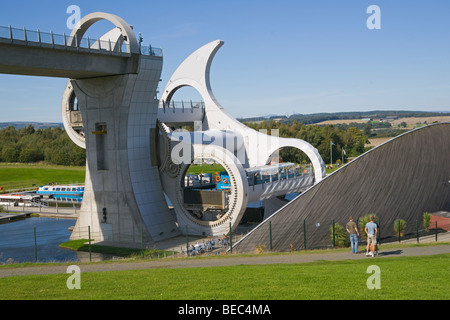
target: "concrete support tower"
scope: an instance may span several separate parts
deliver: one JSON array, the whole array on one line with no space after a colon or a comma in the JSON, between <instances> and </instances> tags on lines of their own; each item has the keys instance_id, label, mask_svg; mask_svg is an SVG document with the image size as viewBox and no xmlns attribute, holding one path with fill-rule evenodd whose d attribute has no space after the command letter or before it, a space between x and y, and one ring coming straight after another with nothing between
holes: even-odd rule
<instances>
[{"instance_id":1,"label":"concrete support tower","mask_svg":"<svg viewBox=\"0 0 450 320\"><path fill-rule=\"evenodd\" d=\"M177 235L178 231L174 217L169 211L162 191L157 167L152 164L151 153L152 143L151 134L156 125L157 110L159 101L155 99L157 87L161 76L163 61L162 56L142 55L140 46L130 25L117 16L103 13L93 13L82 19L71 35L71 39L81 39L86 32L95 22L106 19L117 26L98 41L107 40L115 47L126 45L132 72L121 75L96 78L69 80L62 102L63 121L67 131L74 142L87 149L86 187L80 214L71 238L76 239L86 238L90 227L91 236L94 240L127 243L140 243L143 239L147 245Z\"/></svg>"}]
</instances>

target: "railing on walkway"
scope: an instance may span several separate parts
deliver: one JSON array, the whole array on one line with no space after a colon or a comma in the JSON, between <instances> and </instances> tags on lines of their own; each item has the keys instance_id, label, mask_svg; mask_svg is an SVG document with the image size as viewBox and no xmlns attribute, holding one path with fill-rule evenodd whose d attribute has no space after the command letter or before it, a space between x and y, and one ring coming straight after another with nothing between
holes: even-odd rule
<instances>
[{"instance_id":1,"label":"railing on walkway","mask_svg":"<svg viewBox=\"0 0 450 320\"><path fill-rule=\"evenodd\" d=\"M167 110L171 110L171 112L175 112L176 109L181 109L183 113L186 110L190 110L192 111L198 109L205 110L205 105L203 101L199 102L195 102L191 101L171 101L170 103L160 102L159 107L159 108L163 109L164 114Z\"/></svg>"},{"instance_id":2,"label":"railing on walkway","mask_svg":"<svg viewBox=\"0 0 450 320\"><path fill-rule=\"evenodd\" d=\"M65 34L61 35L52 32L48 33L42 32L38 29L37 31L29 30L25 28L21 29L17 28L0 26L0 38L9 40L12 44L35 45L49 47L56 49L61 49L65 50L72 49L87 51L94 54L127 55L130 51L129 45L124 41L122 45L118 45L114 42L97 39L83 38L72 37ZM149 46L140 46L140 50L142 55L162 57L162 49Z\"/></svg>"}]
</instances>

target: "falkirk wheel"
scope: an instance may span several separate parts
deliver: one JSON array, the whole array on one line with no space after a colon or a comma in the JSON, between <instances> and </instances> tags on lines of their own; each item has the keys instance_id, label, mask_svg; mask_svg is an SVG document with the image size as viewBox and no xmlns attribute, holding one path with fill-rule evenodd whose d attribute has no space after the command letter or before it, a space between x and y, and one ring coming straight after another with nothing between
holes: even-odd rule
<instances>
[{"instance_id":1,"label":"falkirk wheel","mask_svg":"<svg viewBox=\"0 0 450 320\"><path fill-rule=\"evenodd\" d=\"M249 203L271 199L307 189L325 178L325 165L317 150L307 142L297 139L280 138L250 129L229 115L214 97L210 82L211 63L224 41L213 41L194 52L176 70L168 82L159 100L156 96L162 70L162 56L145 56L140 53L139 45L131 26L117 16L101 13L94 13L82 19L72 34L81 38L90 26L100 20L110 20L116 27L99 39L120 47L126 44L131 60L138 65L136 73L109 77L69 80L62 99L62 117L65 128L72 141L87 151L86 189L79 217L71 239L86 238L88 227L98 241L140 242L142 237L149 244L186 233L193 235L219 236L237 228ZM278 151L288 146L305 152L313 167L309 174L299 173L292 164L270 163ZM221 165L226 176L215 175L206 183L189 183L187 177L188 169L192 164L206 161ZM193 88L202 96L203 104L199 107L177 107L172 99L177 90L185 86ZM219 183L227 182L224 189L218 188Z\"/></svg>"}]
</instances>

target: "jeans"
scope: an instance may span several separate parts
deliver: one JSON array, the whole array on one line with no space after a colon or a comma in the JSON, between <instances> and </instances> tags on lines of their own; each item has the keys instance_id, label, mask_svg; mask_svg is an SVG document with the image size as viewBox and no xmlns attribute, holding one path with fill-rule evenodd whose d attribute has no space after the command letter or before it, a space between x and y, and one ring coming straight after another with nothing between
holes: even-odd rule
<instances>
[{"instance_id":1,"label":"jeans","mask_svg":"<svg viewBox=\"0 0 450 320\"><path fill-rule=\"evenodd\" d=\"M357 253L358 251L358 235L356 234L350 234L350 239L352 251L352 253Z\"/></svg>"}]
</instances>

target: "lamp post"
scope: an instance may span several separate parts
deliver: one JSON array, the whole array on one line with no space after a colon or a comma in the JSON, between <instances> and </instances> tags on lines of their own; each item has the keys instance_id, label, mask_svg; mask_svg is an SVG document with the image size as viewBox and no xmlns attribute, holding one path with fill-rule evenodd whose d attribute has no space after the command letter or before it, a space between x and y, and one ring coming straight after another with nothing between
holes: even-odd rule
<instances>
[{"instance_id":1,"label":"lamp post","mask_svg":"<svg viewBox=\"0 0 450 320\"><path fill-rule=\"evenodd\" d=\"M331 167L333 163L332 152L332 146L335 145L331 140L330 142L330 163Z\"/></svg>"}]
</instances>

